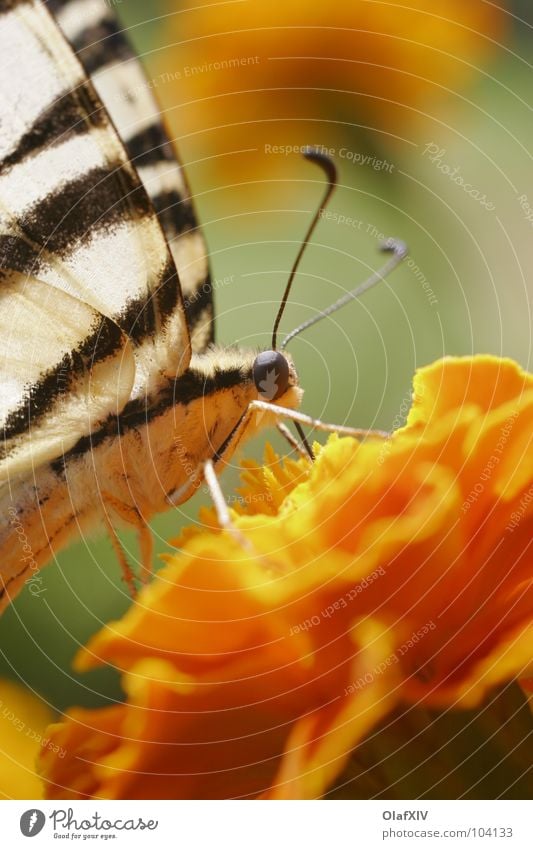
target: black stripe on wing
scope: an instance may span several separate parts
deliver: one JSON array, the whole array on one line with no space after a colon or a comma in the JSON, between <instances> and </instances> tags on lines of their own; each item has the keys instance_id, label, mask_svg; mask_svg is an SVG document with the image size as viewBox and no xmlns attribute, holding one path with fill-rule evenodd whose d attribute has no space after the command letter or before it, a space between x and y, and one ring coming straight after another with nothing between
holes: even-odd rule
<instances>
[{"instance_id":1,"label":"black stripe on wing","mask_svg":"<svg viewBox=\"0 0 533 849\"><path fill-rule=\"evenodd\" d=\"M175 158L174 152L172 146L160 124L151 124L128 138L128 150L131 160L135 163L137 167L156 165L163 161L172 162Z\"/></svg>"},{"instance_id":2,"label":"black stripe on wing","mask_svg":"<svg viewBox=\"0 0 533 849\"><path fill-rule=\"evenodd\" d=\"M82 244L86 240L94 237L100 229L107 229L127 219L134 221L139 217L149 217L151 213L151 204L144 190L118 162L108 167L95 168L78 178L58 187L57 191L47 196L29 208L24 215L23 229L32 240L60 256L70 252L73 244ZM121 197L117 192L117 176L125 192Z\"/></svg>"},{"instance_id":3,"label":"black stripe on wing","mask_svg":"<svg viewBox=\"0 0 533 849\"><path fill-rule=\"evenodd\" d=\"M38 271L40 259L40 252L18 236L0 234L0 282L13 270L22 274L29 275Z\"/></svg>"},{"instance_id":4,"label":"black stripe on wing","mask_svg":"<svg viewBox=\"0 0 533 849\"><path fill-rule=\"evenodd\" d=\"M144 338L154 336L158 330L155 320L156 313L145 299L137 299L133 298L128 301L120 314L116 319L118 324L130 338L139 343ZM169 263L161 276L161 282L157 291L157 299L159 310L163 315L171 315L178 306L180 296L179 284L176 271L172 263Z\"/></svg>"},{"instance_id":5,"label":"black stripe on wing","mask_svg":"<svg viewBox=\"0 0 533 849\"><path fill-rule=\"evenodd\" d=\"M88 74L92 75L109 62L112 55L114 61L131 59L131 51L128 44L113 20L110 16L101 19L97 24L84 28L78 37L72 40L71 44Z\"/></svg>"},{"instance_id":6,"label":"black stripe on wing","mask_svg":"<svg viewBox=\"0 0 533 849\"><path fill-rule=\"evenodd\" d=\"M79 104L69 92L65 97L61 97L45 108L32 125L19 140L16 149L2 159L2 168L12 167L32 155L47 147L56 145L75 135L82 135L88 132L87 122L80 118ZM94 97L91 91L87 90L85 94L85 107L91 116L91 123L93 127L106 127L106 117L101 107L101 103Z\"/></svg>"},{"instance_id":7,"label":"black stripe on wing","mask_svg":"<svg viewBox=\"0 0 533 849\"><path fill-rule=\"evenodd\" d=\"M29 387L19 406L6 417L3 427L4 446L0 442L0 459L5 459L9 450L5 448L5 443L15 437L26 433L56 407L58 398L65 395L78 381L80 376L90 373L96 364L119 354L123 348L123 335L121 329L111 320L102 316L90 335L86 336L77 348L65 353L62 359L51 368L35 383Z\"/></svg>"}]
</instances>

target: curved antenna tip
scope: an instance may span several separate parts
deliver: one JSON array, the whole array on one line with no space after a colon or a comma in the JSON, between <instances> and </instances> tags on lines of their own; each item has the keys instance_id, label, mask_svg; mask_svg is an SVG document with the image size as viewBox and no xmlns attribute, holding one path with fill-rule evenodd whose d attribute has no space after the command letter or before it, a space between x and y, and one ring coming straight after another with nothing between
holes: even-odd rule
<instances>
[{"instance_id":1,"label":"curved antenna tip","mask_svg":"<svg viewBox=\"0 0 533 849\"><path fill-rule=\"evenodd\" d=\"M381 252L387 252L392 253L396 256L398 260L402 260L410 253L407 244L402 240L390 237L380 243L379 248Z\"/></svg>"},{"instance_id":2,"label":"curved antenna tip","mask_svg":"<svg viewBox=\"0 0 533 849\"><path fill-rule=\"evenodd\" d=\"M323 153L320 149L309 146L302 153L304 158L318 165L325 173L330 184L331 185L336 185L337 181L337 170L332 158L327 154Z\"/></svg>"},{"instance_id":3,"label":"curved antenna tip","mask_svg":"<svg viewBox=\"0 0 533 849\"><path fill-rule=\"evenodd\" d=\"M394 254L391 258L386 261L382 268L371 274L369 278L312 318L302 323L285 337L281 346L281 350L285 349L288 343L302 332L339 310L349 302L359 297L382 280L401 263L408 253L407 245L401 239L389 238L379 244L380 251Z\"/></svg>"}]
</instances>

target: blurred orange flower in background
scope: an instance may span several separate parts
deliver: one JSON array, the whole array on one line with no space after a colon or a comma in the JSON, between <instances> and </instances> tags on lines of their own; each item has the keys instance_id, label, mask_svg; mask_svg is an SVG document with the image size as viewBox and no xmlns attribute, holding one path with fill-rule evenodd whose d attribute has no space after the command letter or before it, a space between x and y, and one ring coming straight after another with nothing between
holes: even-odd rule
<instances>
[{"instance_id":1,"label":"blurred orange flower in background","mask_svg":"<svg viewBox=\"0 0 533 849\"><path fill-rule=\"evenodd\" d=\"M43 797L43 787L36 768L36 760L42 744L45 729L54 717L54 712L39 698L24 686L9 680L0 680L0 799L35 799ZM63 752L59 748L51 745L55 756L64 757Z\"/></svg>"},{"instance_id":2,"label":"blurred orange flower in background","mask_svg":"<svg viewBox=\"0 0 533 849\"><path fill-rule=\"evenodd\" d=\"M482 703L491 689L524 674L532 658L533 572L529 549L533 528L533 465L531 461L533 379L511 361L484 356L461 359L443 359L415 375L413 406L406 425L390 438L364 441L333 437L318 452L316 463L284 461L268 451L264 467L248 463L235 522L258 554L245 553L230 534L216 530L212 513L203 515L208 529L185 533L182 553L172 556L123 619L104 628L77 657L79 670L107 662L121 669L126 702L102 709L72 709L60 723L50 727L48 744L41 753L41 770L50 798L314 798L328 791L368 732L385 716L402 705L469 709ZM68 753L59 760L52 747Z\"/></svg>"},{"instance_id":3,"label":"blurred orange flower in background","mask_svg":"<svg viewBox=\"0 0 533 849\"><path fill-rule=\"evenodd\" d=\"M267 175L286 168L285 156L272 149L279 145L335 145L339 139L351 140L355 151L379 151L417 137L425 123L434 130L436 120L442 120L442 104L457 100L457 92L481 75L495 45L507 34L506 15L501 7L478 0L445 0L437 6L427 0L414 0L407 5L399 0L355 0L349 3L320 3L251 0L216 4L188 4L186 9L166 19L156 33L158 49L152 60L153 82L187 162L215 156L224 172L240 177L248 171Z\"/></svg>"}]
</instances>

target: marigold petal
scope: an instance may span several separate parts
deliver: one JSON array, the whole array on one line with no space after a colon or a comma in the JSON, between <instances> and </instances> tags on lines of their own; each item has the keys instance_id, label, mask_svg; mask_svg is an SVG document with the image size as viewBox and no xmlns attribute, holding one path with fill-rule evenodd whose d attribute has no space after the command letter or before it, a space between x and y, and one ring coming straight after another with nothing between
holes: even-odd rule
<instances>
[{"instance_id":1,"label":"marigold petal","mask_svg":"<svg viewBox=\"0 0 533 849\"><path fill-rule=\"evenodd\" d=\"M428 430L445 415L452 411L463 411L472 406L485 413L519 399L526 390L533 389L533 376L524 371L513 360L487 355L481 355L474 357L446 357L416 371L413 381L413 404L408 416L405 429L410 430L421 426Z\"/></svg>"},{"instance_id":2,"label":"marigold petal","mask_svg":"<svg viewBox=\"0 0 533 849\"><path fill-rule=\"evenodd\" d=\"M492 687L514 677L530 675L533 591L530 546L533 530L533 469L530 446L533 417L532 379L509 361L482 357L444 360L418 372L415 406L406 426L389 439L330 438L312 466L305 461L284 464L268 449L266 467L248 464L241 494L257 495L232 515L256 554L243 551L232 535L218 529L212 512L208 529L191 535L182 554L172 557L122 620L106 627L78 657L79 669L107 661L124 670L125 704L105 711L73 711L51 737L71 747L65 764L43 755L45 773L56 789L66 782L74 794L116 798L258 796L266 798L310 798L324 794L358 742L379 718L403 703L441 707L478 705Z\"/></svg>"}]
</instances>

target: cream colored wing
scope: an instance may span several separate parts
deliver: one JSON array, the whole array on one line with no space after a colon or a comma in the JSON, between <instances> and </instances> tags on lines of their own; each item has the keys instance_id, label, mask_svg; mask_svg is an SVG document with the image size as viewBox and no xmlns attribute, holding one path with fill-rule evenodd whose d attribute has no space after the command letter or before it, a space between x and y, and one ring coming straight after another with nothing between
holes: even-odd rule
<instances>
[{"instance_id":1,"label":"cream colored wing","mask_svg":"<svg viewBox=\"0 0 533 849\"><path fill-rule=\"evenodd\" d=\"M53 461L74 446L81 437L90 435L96 427L119 413L131 396L135 373L135 363L132 346L126 334L111 320L77 299L39 280L14 272L4 273L1 280L0 340L0 405L3 439L0 443L0 487L19 474L25 475L45 463Z\"/></svg>"},{"instance_id":2,"label":"cream colored wing","mask_svg":"<svg viewBox=\"0 0 533 849\"><path fill-rule=\"evenodd\" d=\"M134 394L143 395L166 375L177 376L188 367L190 346L181 290L174 262L152 203L106 111L82 67L45 5L37 0L0 0L0 268L40 280L91 306L119 326L133 343L137 369Z\"/></svg>"},{"instance_id":3,"label":"cream colored wing","mask_svg":"<svg viewBox=\"0 0 533 849\"><path fill-rule=\"evenodd\" d=\"M114 4L106 0L51 0L48 6L76 53L118 131L130 159L146 189L164 231L180 277L188 326L194 352L203 352L214 339L213 296L206 245L196 217L194 206L184 172L170 141L152 90L154 86L146 77L141 64L131 47L113 12Z\"/></svg>"}]
</instances>

